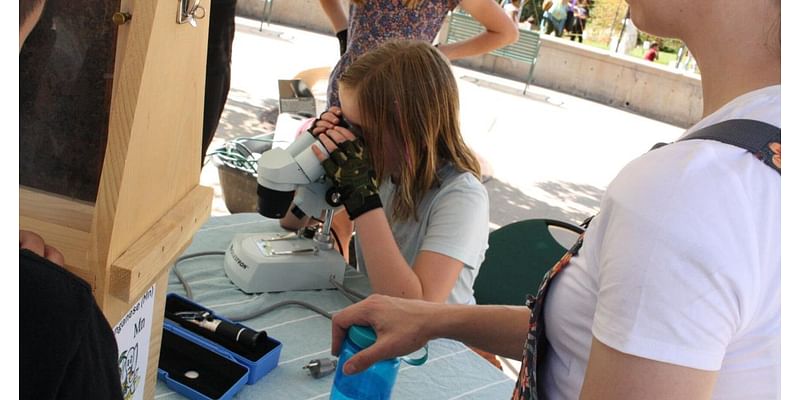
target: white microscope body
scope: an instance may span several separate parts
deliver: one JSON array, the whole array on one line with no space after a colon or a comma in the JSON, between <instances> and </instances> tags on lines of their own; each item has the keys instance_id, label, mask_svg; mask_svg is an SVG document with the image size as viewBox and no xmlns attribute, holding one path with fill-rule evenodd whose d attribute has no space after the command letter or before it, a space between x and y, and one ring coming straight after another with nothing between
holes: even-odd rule
<instances>
[{"instance_id":1,"label":"white microscope body","mask_svg":"<svg viewBox=\"0 0 800 400\"><path fill-rule=\"evenodd\" d=\"M258 179L259 213L269 218L280 218L285 215L292 201L307 215L323 218L324 223L312 240L292 233L280 232L235 235L225 255L224 269L230 280L246 293L254 293L278 291L323 289L336 287L330 281L343 282L346 263L342 255L333 248L330 230L334 207L326 201L330 186L325 180L324 170L312 150L312 146L322 147L314 136L305 130L292 144L285 148L274 148L264 153L258 161ZM322 153L328 154L323 148Z\"/></svg>"}]
</instances>

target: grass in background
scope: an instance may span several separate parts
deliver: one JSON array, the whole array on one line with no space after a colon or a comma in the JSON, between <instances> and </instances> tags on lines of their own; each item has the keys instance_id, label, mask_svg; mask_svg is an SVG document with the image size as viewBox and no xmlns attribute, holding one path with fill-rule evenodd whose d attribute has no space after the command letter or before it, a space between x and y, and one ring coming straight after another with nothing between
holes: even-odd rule
<instances>
[{"instance_id":1,"label":"grass in background","mask_svg":"<svg viewBox=\"0 0 800 400\"><path fill-rule=\"evenodd\" d=\"M585 38L584 39L583 44L593 47L605 50L609 49L608 48L608 43L606 42L597 41Z\"/></svg>"},{"instance_id":2,"label":"grass in background","mask_svg":"<svg viewBox=\"0 0 800 400\"><path fill-rule=\"evenodd\" d=\"M654 62L664 65L669 65L670 62L674 62L677 58L677 54L660 51L658 59ZM605 50L608 50L608 43L604 42L585 39L583 43L585 45ZM626 55L639 59L643 59L644 54L645 50L642 46L638 46L632 50Z\"/></svg>"}]
</instances>

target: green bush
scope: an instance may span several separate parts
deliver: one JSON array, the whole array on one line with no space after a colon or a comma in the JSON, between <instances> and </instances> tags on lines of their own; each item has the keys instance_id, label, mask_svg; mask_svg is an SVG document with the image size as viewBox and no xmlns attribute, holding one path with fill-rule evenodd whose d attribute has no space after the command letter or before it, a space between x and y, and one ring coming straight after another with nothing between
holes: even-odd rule
<instances>
[{"instance_id":1,"label":"green bush","mask_svg":"<svg viewBox=\"0 0 800 400\"><path fill-rule=\"evenodd\" d=\"M659 51L663 52L672 53L677 53L679 49L683 46L683 42L679 39L675 39L663 38L651 35L640 31L638 39L639 43L644 43L645 41L652 42L659 42Z\"/></svg>"}]
</instances>

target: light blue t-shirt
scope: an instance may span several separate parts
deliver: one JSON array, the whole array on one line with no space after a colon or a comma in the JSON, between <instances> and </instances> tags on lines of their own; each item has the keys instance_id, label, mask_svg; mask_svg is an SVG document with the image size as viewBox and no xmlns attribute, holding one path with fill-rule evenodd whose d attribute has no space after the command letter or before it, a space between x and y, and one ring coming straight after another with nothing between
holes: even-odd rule
<instances>
[{"instance_id":1,"label":"light blue t-shirt","mask_svg":"<svg viewBox=\"0 0 800 400\"><path fill-rule=\"evenodd\" d=\"M459 172L450 163L438 170L440 186L429 190L418 206L417 211L418 221L413 218L403 222L392 222L393 196L396 186L387 180L380 186L380 196L396 242L407 263L412 266L417 254L423 250L435 252L459 260L464 264L457 281L447 300L451 304L475 304L472 287L488 246L489 201L487 191L477 178L468 172ZM356 256L359 268L368 272L369 267L365 263L357 235L355 241Z\"/></svg>"}]
</instances>

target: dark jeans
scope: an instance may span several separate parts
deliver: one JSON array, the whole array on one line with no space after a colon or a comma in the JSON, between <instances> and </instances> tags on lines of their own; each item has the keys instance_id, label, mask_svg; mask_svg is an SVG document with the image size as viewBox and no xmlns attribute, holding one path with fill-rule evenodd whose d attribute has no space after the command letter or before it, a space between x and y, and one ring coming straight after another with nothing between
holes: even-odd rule
<instances>
[{"instance_id":1,"label":"dark jeans","mask_svg":"<svg viewBox=\"0 0 800 400\"><path fill-rule=\"evenodd\" d=\"M576 38L581 44L583 41L583 34L584 26L586 21L585 19L575 18L574 23L571 28L570 36L570 40L574 41Z\"/></svg>"},{"instance_id":2,"label":"dark jeans","mask_svg":"<svg viewBox=\"0 0 800 400\"><path fill-rule=\"evenodd\" d=\"M549 34L554 31L557 37L561 37L565 25L566 19L562 20L557 20L551 16L548 12L545 12L542 19L540 29L542 31L546 33L544 34Z\"/></svg>"},{"instance_id":3,"label":"dark jeans","mask_svg":"<svg viewBox=\"0 0 800 400\"><path fill-rule=\"evenodd\" d=\"M211 7L208 44L203 123L201 158L201 164L215 133L226 102L230 86L231 74L232 45L235 29L235 16L236 0L212 0Z\"/></svg>"},{"instance_id":4,"label":"dark jeans","mask_svg":"<svg viewBox=\"0 0 800 400\"><path fill-rule=\"evenodd\" d=\"M568 10L570 11L567 11L567 16L564 24L564 28L569 32L571 33L572 31L573 23L575 22L574 13L572 10Z\"/></svg>"}]
</instances>

